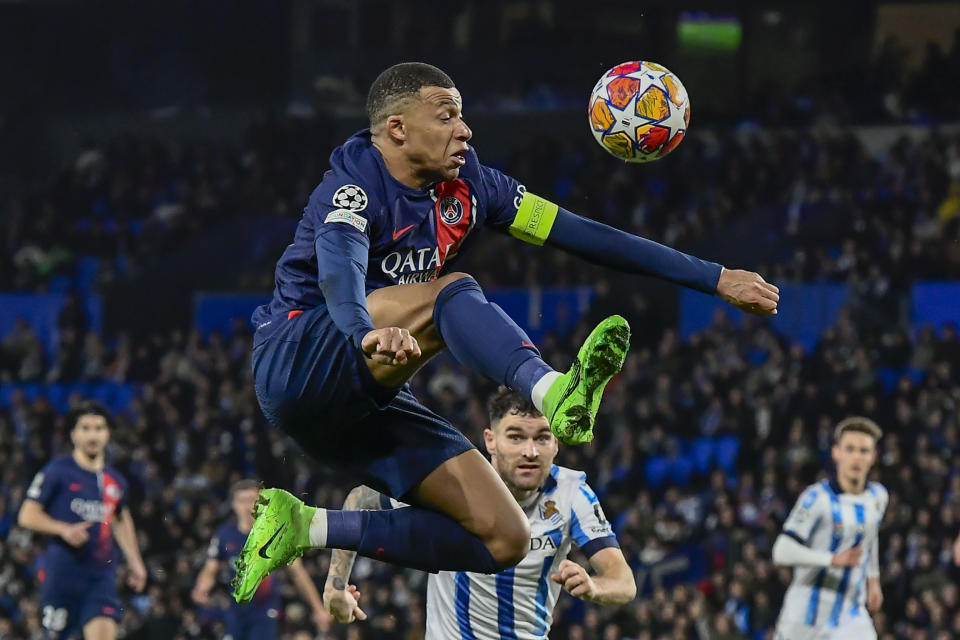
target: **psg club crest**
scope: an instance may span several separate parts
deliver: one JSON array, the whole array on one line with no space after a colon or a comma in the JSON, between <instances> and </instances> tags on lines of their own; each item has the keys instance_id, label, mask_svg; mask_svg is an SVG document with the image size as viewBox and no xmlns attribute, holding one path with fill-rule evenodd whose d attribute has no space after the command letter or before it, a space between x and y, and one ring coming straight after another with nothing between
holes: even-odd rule
<instances>
[{"instance_id":1,"label":"psg club crest","mask_svg":"<svg viewBox=\"0 0 960 640\"><path fill-rule=\"evenodd\" d=\"M463 206L459 199L451 195L443 198L439 204L439 209L441 217L446 224L453 225L459 222L463 216Z\"/></svg>"}]
</instances>

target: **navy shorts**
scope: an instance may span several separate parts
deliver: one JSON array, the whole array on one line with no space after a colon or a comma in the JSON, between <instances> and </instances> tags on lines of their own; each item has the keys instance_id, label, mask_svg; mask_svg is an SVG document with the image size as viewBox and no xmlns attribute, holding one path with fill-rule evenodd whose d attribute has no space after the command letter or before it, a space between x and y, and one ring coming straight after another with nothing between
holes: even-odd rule
<instances>
[{"instance_id":1,"label":"navy shorts","mask_svg":"<svg viewBox=\"0 0 960 640\"><path fill-rule=\"evenodd\" d=\"M338 329L324 306L295 316L275 320L267 327L258 331L254 339L253 366L256 393L262 410L270 423L286 432L309 454L321 463L356 474L370 487L400 499L442 463L475 447L446 420L421 404L406 385L399 389L386 389L376 382L364 361L365 356Z\"/></svg>"},{"instance_id":2,"label":"navy shorts","mask_svg":"<svg viewBox=\"0 0 960 640\"><path fill-rule=\"evenodd\" d=\"M83 637L82 628L95 617L106 617L119 621L122 617L122 609L117 595L115 569L94 569L79 571L72 567L68 569L53 565L45 567L40 607L41 623L48 633L48 637L63 640L73 637Z\"/></svg>"},{"instance_id":3,"label":"navy shorts","mask_svg":"<svg viewBox=\"0 0 960 640\"><path fill-rule=\"evenodd\" d=\"M248 612L249 605L245 605L242 609L238 607L231 607L227 610L225 618L226 626L226 633L223 640L276 640L278 633L278 610L274 608L257 607Z\"/></svg>"}]
</instances>

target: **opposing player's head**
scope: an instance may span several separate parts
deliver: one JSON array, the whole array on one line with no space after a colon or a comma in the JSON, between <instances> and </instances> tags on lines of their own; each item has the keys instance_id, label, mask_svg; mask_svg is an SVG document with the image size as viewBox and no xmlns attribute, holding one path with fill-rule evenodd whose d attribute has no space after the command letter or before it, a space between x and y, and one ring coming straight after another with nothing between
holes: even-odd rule
<instances>
[{"instance_id":1,"label":"opposing player's head","mask_svg":"<svg viewBox=\"0 0 960 640\"><path fill-rule=\"evenodd\" d=\"M876 446L882 436L882 429L873 421L865 417L855 416L844 419L835 427L832 457L836 467L838 478L844 479L861 490L865 486L867 474L876 460Z\"/></svg>"},{"instance_id":2,"label":"opposing player's head","mask_svg":"<svg viewBox=\"0 0 960 640\"><path fill-rule=\"evenodd\" d=\"M103 456L110 437L110 423L109 414L106 408L96 401L89 400L82 402L72 409L68 415L67 419L70 426L70 436L75 451L91 462L97 460Z\"/></svg>"},{"instance_id":3,"label":"opposing player's head","mask_svg":"<svg viewBox=\"0 0 960 640\"><path fill-rule=\"evenodd\" d=\"M527 400L505 387L501 387L488 401L490 427L484 431L485 443L493 465L515 497L523 498L537 490L548 476L558 451L558 442L551 430L547 419Z\"/></svg>"},{"instance_id":4,"label":"opposing player's head","mask_svg":"<svg viewBox=\"0 0 960 640\"><path fill-rule=\"evenodd\" d=\"M253 520L253 513L254 507L259 495L260 484L257 480L249 479L242 479L230 487L230 497L231 507L238 520L242 524L246 522L248 526L252 526Z\"/></svg>"},{"instance_id":5,"label":"opposing player's head","mask_svg":"<svg viewBox=\"0 0 960 640\"><path fill-rule=\"evenodd\" d=\"M409 62L395 65L382 72L372 84L368 94L366 108L374 143L383 156L388 169L400 182L416 188L425 188L431 184L457 179L460 169L466 162L467 142L473 134L462 118L462 98L448 74L431 65L417 62Z\"/></svg>"}]
</instances>

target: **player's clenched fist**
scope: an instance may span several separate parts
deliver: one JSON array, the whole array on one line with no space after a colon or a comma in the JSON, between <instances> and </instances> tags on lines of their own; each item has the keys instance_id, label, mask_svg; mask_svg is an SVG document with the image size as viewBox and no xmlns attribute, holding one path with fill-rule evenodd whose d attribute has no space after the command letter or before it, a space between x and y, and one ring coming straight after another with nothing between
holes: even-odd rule
<instances>
[{"instance_id":1,"label":"player's clenched fist","mask_svg":"<svg viewBox=\"0 0 960 640\"><path fill-rule=\"evenodd\" d=\"M88 530L93 523L91 522L78 522L65 526L60 534L61 538L70 545L74 547L80 547L86 543L89 539L89 535Z\"/></svg>"},{"instance_id":2,"label":"player's clenched fist","mask_svg":"<svg viewBox=\"0 0 960 640\"><path fill-rule=\"evenodd\" d=\"M393 366L405 365L408 361L421 357L421 350L416 340L408 330L396 327L390 327L381 329L376 329L370 332L363 338L361 346L365 354L369 356L374 361Z\"/></svg>"},{"instance_id":3,"label":"player's clenched fist","mask_svg":"<svg viewBox=\"0 0 960 640\"><path fill-rule=\"evenodd\" d=\"M758 273L742 270L732 270L724 268L721 273L717 286L717 294L727 302L744 311L758 315L776 315L779 298L779 288L765 281Z\"/></svg>"},{"instance_id":4,"label":"player's clenched fist","mask_svg":"<svg viewBox=\"0 0 960 640\"><path fill-rule=\"evenodd\" d=\"M589 600L593 598L596 593L596 586L586 570L580 565L565 558L560 564L558 568L558 573L552 574L551 579L555 582L562 585L564 589L574 596L583 599Z\"/></svg>"}]
</instances>

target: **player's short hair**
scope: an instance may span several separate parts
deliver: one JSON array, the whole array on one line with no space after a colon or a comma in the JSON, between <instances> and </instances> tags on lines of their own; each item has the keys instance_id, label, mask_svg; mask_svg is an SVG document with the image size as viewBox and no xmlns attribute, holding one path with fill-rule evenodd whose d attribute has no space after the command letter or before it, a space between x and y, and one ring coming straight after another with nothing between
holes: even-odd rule
<instances>
[{"instance_id":1,"label":"player's short hair","mask_svg":"<svg viewBox=\"0 0 960 640\"><path fill-rule=\"evenodd\" d=\"M530 400L523 397L505 386L502 386L488 398L487 407L491 428L496 426L507 414L538 418L543 415L533 404Z\"/></svg>"},{"instance_id":2,"label":"player's short hair","mask_svg":"<svg viewBox=\"0 0 960 640\"><path fill-rule=\"evenodd\" d=\"M873 438L875 443L879 442L883 434L882 430L877 423L868 418L860 416L852 416L844 419L837 424L834 431L834 444L839 443L843 435L851 432L867 434Z\"/></svg>"},{"instance_id":3,"label":"player's short hair","mask_svg":"<svg viewBox=\"0 0 960 640\"><path fill-rule=\"evenodd\" d=\"M74 430L82 417L89 415L99 416L103 418L107 425L108 429L112 429L112 423L108 409L102 404L94 400L83 400L71 409L67 416L67 421L70 431Z\"/></svg>"},{"instance_id":4,"label":"player's short hair","mask_svg":"<svg viewBox=\"0 0 960 640\"><path fill-rule=\"evenodd\" d=\"M262 487L260 481L253 479L243 479L236 482L230 487L229 494L229 500L232 501L235 495L240 491L253 490L258 490Z\"/></svg>"},{"instance_id":5,"label":"player's short hair","mask_svg":"<svg viewBox=\"0 0 960 640\"><path fill-rule=\"evenodd\" d=\"M435 86L449 89L455 86L451 78L444 72L435 66L419 62L407 62L394 65L382 72L375 80L369 90L366 103L366 112L372 128L394 113L400 102L417 96L423 86Z\"/></svg>"}]
</instances>

